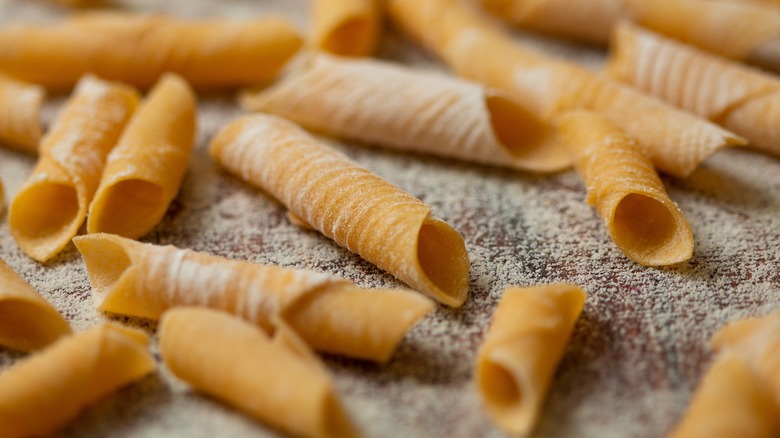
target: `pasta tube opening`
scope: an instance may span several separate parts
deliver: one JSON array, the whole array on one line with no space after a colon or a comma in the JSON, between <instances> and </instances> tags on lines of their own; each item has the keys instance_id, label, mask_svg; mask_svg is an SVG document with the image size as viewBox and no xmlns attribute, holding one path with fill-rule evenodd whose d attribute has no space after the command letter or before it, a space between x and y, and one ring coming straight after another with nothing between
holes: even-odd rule
<instances>
[{"instance_id":1,"label":"pasta tube opening","mask_svg":"<svg viewBox=\"0 0 780 438\"><path fill-rule=\"evenodd\" d=\"M100 206L99 211L92 210L88 227L103 232L127 236L134 236L141 235L154 226L165 213L168 205L161 187L151 182L138 179L121 181L106 189L101 198L103 202Z\"/></svg>"},{"instance_id":2,"label":"pasta tube opening","mask_svg":"<svg viewBox=\"0 0 780 438\"><path fill-rule=\"evenodd\" d=\"M469 264L467 252L460 234L445 222L434 218L428 218L421 227L418 235L417 248L417 258L423 273L427 278L432 287L426 288L435 298L445 304L452 306L459 306L465 301L468 290L468 277L461 275L453 275L454 272L468 272Z\"/></svg>"},{"instance_id":3,"label":"pasta tube opening","mask_svg":"<svg viewBox=\"0 0 780 438\"><path fill-rule=\"evenodd\" d=\"M668 206L658 200L651 197L636 193L630 193L621 199L614 210L613 223L614 242L631 258L641 258L648 264L663 263L679 257L680 248L675 237L680 231L679 226Z\"/></svg>"},{"instance_id":4,"label":"pasta tube opening","mask_svg":"<svg viewBox=\"0 0 780 438\"><path fill-rule=\"evenodd\" d=\"M378 30L375 20L369 19L365 17L354 17L341 24L330 32L319 44L321 49L328 52L344 56L360 56L372 52L377 38Z\"/></svg>"},{"instance_id":5,"label":"pasta tube opening","mask_svg":"<svg viewBox=\"0 0 780 438\"><path fill-rule=\"evenodd\" d=\"M27 187L16 196L9 211L9 224L15 235L21 247L35 258L47 258L46 255L56 253L68 243L70 236L75 235L86 213L85 206L80 206L76 188L70 185L58 183L41 182Z\"/></svg>"},{"instance_id":6,"label":"pasta tube opening","mask_svg":"<svg viewBox=\"0 0 780 438\"><path fill-rule=\"evenodd\" d=\"M492 360L486 360L480 364L478 375L478 383L484 396L488 402L500 407L508 408L522 403L523 395L520 386L512 373L501 364Z\"/></svg>"},{"instance_id":7,"label":"pasta tube opening","mask_svg":"<svg viewBox=\"0 0 780 438\"><path fill-rule=\"evenodd\" d=\"M22 299L12 299L0 301L0 345L22 351L28 351L37 350L49 345L52 341L69 332L70 328L64 319L47 317L48 309L43 309L40 304Z\"/></svg>"}]
</instances>

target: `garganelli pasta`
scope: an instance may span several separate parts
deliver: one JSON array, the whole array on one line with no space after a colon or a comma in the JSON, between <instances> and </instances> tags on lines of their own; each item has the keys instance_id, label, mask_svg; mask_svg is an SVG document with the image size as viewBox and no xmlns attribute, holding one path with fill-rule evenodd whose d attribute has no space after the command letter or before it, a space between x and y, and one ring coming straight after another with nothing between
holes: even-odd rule
<instances>
[{"instance_id":1,"label":"garganelli pasta","mask_svg":"<svg viewBox=\"0 0 780 438\"><path fill-rule=\"evenodd\" d=\"M71 331L67 322L56 309L0 258L0 346L23 351L37 350L50 344Z\"/></svg>"},{"instance_id":2,"label":"garganelli pasta","mask_svg":"<svg viewBox=\"0 0 780 438\"><path fill-rule=\"evenodd\" d=\"M107 79L123 81L144 88L152 86L164 72L172 72L181 75L195 88L221 88L251 85L272 79L301 46L302 40L294 28L284 20L271 18L248 20L203 19L198 21L178 19L161 15L137 15L126 13L93 13L79 15L59 23L42 25L16 24L0 28L0 64L5 72L18 78L56 89L69 88L85 73L90 72Z\"/></svg>"},{"instance_id":3,"label":"garganelli pasta","mask_svg":"<svg viewBox=\"0 0 780 438\"><path fill-rule=\"evenodd\" d=\"M225 128L213 139L210 149L211 156L232 173L264 189L278 199L302 221L418 290L447 305L459 307L467 297L469 260L461 235L445 222L431 215L431 207L351 161L344 155L321 144L296 125L278 117L266 115L242 117Z\"/></svg>"},{"instance_id":4,"label":"garganelli pasta","mask_svg":"<svg viewBox=\"0 0 780 438\"><path fill-rule=\"evenodd\" d=\"M744 139L711 123L609 79L598 76L574 64L550 59L542 55L522 48L499 29L457 0L389 0L389 9L396 22L414 37L439 56L460 75L514 93L517 99L551 122L562 112L577 109L585 109L603 113L638 141L644 153L650 157L656 167L675 176L686 177L706 158L723 147L744 144Z\"/></svg>"},{"instance_id":5,"label":"garganelli pasta","mask_svg":"<svg viewBox=\"0 0 780 438\"><path fill-rule=\"evenodd\" d=\"M374 51L381 33L381 11L380 0L314 0L312 4L313 12L312 32L313 44L318 49L341 56L370 56Z\"/></svg>"},{"instance_id":6,"label":"garganelli pasta","mask_svg":"<svg viewBox=\"0 0 780 438\"><path fill-rule=\"evenodd\" d=\"M243 106L249 109L276 114L309 128L366 142L482 163L535 171L558 171L571 165L567 152L556 143L554 133L548 123L542 121L501 90L490 89L474 83L382 62L365 60L351 61L320 54L308 60L288 77L261 93L243 98Z\"/></svg>"},{"instance_id":7,"label":"garganelli pasta","mask_svg":"<svg viewBox=\"0 0 780 438\"><path fill-rule=\"evenodd\" d=\"M631 25L626 24L617 27L607 72L612 76L660 98L676 106L699 115L723 126L748 139L751 145L769 153L780 156L780 95L780 81L774 76L710 54Z\"/></svg>"},{"instance_id":8,"label":"garganelli pasta","mask_svg":"<svg viewBox=\"0 0 780 438\"><path fill-rule=\"evenodd\" d=\"M502 429L514 435L525 436L531 432L537 420L547 389L565 349L576 321L584 305L586 294L579 286L566 284L553 284L526 288L510 287L506 288L494 314L490 329L477 355L476 379L479 392L488 413Z\"/></svg>"},{"instance_id":9,"label":"garganelli pasta","mask_svg":"<svg viewBox=\"0 0 780 438\"><path fill-rule=\"evenodd\" d=\"M46 94L44 88L38 85L30 84L19 81L0 73L0 142L27 152L37 152L41 134L40 110Z\"/></svg>"},{"instance_id":10,"label":"garganelli pasta","mask_svg":"<svg viewBox=\"0 0 780 438\"><path fill-rule=\"evenodd\" d=\"M369 290L359 288L347 280L320 273L247 263L167 246L155 246L108 234L92 234L75 238L74 243L83 256L91 283L100 301L98 308L102 311L158 320L165 310L177 306L205 306L231 312L269 331L274 329L273 318L281 317L315 350L382 362L386 361L409 328L434 308L430 301L410 291L396 290Z\"/></svg>"},{"instance_id":11,"label":"garganelli pasta","mask_svg":"<svg viewBox=\"0 0 780 438\"><path fill-rule=\"evenodd\" d=\"M107 155L115 145L125 125L137 106L139 97L135 90L122 84L105 82L92 76L87 76L81 80L41 145L39 159L32 174L11 202L8 217L10 230L14 238L24 252L34 259L43 262L60 252L78 232L86 217L88 205L98 187Z\"/></svg>"},{"instance_id":12,"label":"garganelli pasta","mask_svg":"<svg viewBox=\"0 0 780 438\"><path fill-rule=\"evenodd\" d=\"M162 219L170 203L176 195L182 182L194 140L196 119L196 98L186 81L175 75L168 74L163 77L140 106L128 123L117 145L108 156L100 185L90 206L87 227L88 233L107 232L133 238L137 238L147 233Z\"/></svg>"},{"instance_id":13,"label":"garganelli pasta","mask_svg":"<svg viewBox=\"0 0 780 438\"><path fill-rule=\"evenodd\" d=\"M161 353L168 368L178 377L187 382L197 390L210 395L260 420L295 436L308 437L350 437L358 435L339 401L332 382L323 365L312 363L311 358L302 358L300 352L286 348L285 344L272 341L264 332L233 316L214 310L198 308L171 309L163 315L159 331Z\"/></svg>"},{"instance_id":14,"label":"garganelli pasta","mask_svg":"<svg viewBox=\"0 0 780 438\"><path fill-rule=\"evenodd\" d=\"M97 327L62 339L44 350L0 373L0 428L3 438L23 438L33 436L48 436L70 422L85 408L111 393L155 370L155 362L148 350L148 338L145 333L116 324L107 323Z\"/></svg>"},{"instance_id":15,"label":"garganelli pasta","mask_svg":"<svg viewBox=\"0 0 780 438\"><path fill-rule=\"evenodd\" d=\"M694 243L691 229L679 208L669 197L650 160L644 156L634 141L602 115L583 111L564 113L559 119L558 127L562 142L570 149L578 170L585 182L588 193L588 203L594 206L603 220L612 240L629 258L645 265L654 266L674 264L689 259L692 255Z\"/></svg>"}]
</instances>

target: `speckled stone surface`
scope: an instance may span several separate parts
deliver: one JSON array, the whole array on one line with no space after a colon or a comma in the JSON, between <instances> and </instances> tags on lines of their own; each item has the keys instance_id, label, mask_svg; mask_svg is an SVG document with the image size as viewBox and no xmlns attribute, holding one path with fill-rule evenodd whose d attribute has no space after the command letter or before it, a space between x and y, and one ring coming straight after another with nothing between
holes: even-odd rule
<instances>
[{"instance_id":1,"label":"speckled stone surface","mask_svg":"<svg viewBox=\"0 0 780 438\"><path fill-rule=\"evenodd\" d=\"M697 239L693 259L677 266L659 269L642 267L628 260L611 242L594 210L585 204L585 191L575 171L548 176L538 176L413 154L395 152L333 140L325 140L375 172L434 206L434 212L463 233L471 258L470 297L461 310L439 308L409 333L390 362L385 367L337 357L325 358L346 406L360 429L369 437L456 437L501 436L481 408L471 376L475 353L489 326L490 317L505 286L567 281L579 283L590 295L549 393L536 437L653 437L665 434L680 416L710 359L706 341L725 321L772 312L780 303L780 160L745 150L720 151L686 180L663 177L669 193L686 215ZM393 278L316 233L303 231L288 222L281 204L218 169L205 152L209 140L219 128L242 112L227 93L200 96L198 142L181 192L161 224L141 240L190 248L236 259L323 271L347 277L364 286L401 286ZM94 405L57 436L68 437L275 437L275 432L208 398L194 393L161 366L158 372ZM0 218L0 255L63 313L77 331L110 318L154 332L155 323L103 315L96 311L82 261L72 245L52 262L41 266L22 254L11 237L5 212ZM119 5L136 10L163 10L180 16L241 16L274 13L285 15L303 30L307 27L308 2L299 0L176 1L120 1ZM51 20L67 12L45 1L0 1L0 21ZM31 170L35 159L0 147L0 175L10 200ZM399 35L389 33L383 42L380 57L441 70L439 64ZM597 50L520 34L516 36L543 50L598 68L604 54ZM0 367L8 367L25 356L0 348ZM50 122L63 100L55 97L47 106L45 117Z\"/></svg>"}]
</instances>

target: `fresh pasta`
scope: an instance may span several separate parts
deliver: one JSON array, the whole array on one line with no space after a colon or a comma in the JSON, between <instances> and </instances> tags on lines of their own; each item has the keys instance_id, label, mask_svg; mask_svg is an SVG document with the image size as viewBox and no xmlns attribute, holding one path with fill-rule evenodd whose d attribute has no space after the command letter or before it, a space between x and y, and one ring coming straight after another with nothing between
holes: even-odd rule
<instances>
[{"instance_id":1,"label":"fresh pasta","mask_svg":"<svg viewBox=\"0 0 780 438\"><path fill-rule=\"evenodd\" d=\"M382 62L365 60L350 61L319 54L303 64L286 79L259 94L247 95L243 100L243 106L249 109L279 115L309 128L366 142L482 163L533 171L558 171L571 165L567 152L558 145L551 127L502 91L437 74L423 72Z\"/></svg>"},{"instance_id":2,"label":"fresh pasta","mask_svg":"<svg viewBox=\"0 0 780 438\"><path fill-rule=\"evenodd\" d=\"M152 229L164 216L170 203L176 195L182 182L193 144L196 126L196 98L186 81L175 75L169 74L163 77L140 106L128 123L118 143L108 156L99 187L89 207L87 229L88 233L107 232L133 238L140 237Z\"/></svg>"},{"instance_id":3,"label":"fresh pasta","mask_svg":"<svg viewBox=\"0 0 780 438\"><path fill-rule=\"evenodd\" d=\"M381 14L380 0L313 0L312 5L313 11L312 30L312 37L314 46L323 51L343 56L370 56L374 51L380 36L382 19Z\"/></svg>"},{"instance_id":4,"label":"fresh pasta","mask_svg":"<svg viewBox=\"0 0 780 438\"><path fill-rule=\"evenodd\" d=\"M578 109L589 110L605 114L615 123L638 141L644 153L650 157L656 167L675 176L686 177L705 159L721 148L745 144L744 139L710 122L680 110L609 79L597 76L576 65L551 59L524 49L486 20L457 0L391 0L388 5L393 18L401 27L439 56L460 75L511 92L525 105L550 122L563 112Z\"/></svg>"},{"instance_id":5,"label":"fresh pasta","mask_svg":"<svg viewBox=\"0 0 780 438\"><path fill-rule=\"evenodd\" d=\"M178 19L161 15L138 15L127 13L93 13L79 15L59 23L42 25L18 24L0 28L0 63L4 71L18 78L56 89L70 88L84 73L89 72L110 80L117 80L145 88L152 86L164 72L178 73L197 89L225 88L257 84L272 79L301 46L302 40L294 28L284 20L271 18L237 21L206 19L197 21Z\"/></svg>"},{"instance_id":6,"label":"fresh pasta","mask_svg":"<svg viewBox=\"0 0 780 438\"><path fill-rule=\"evenodd\" d=\"M262 331L237 318L216 310L197 308L171 309L163 315L159 331L161 353L168 368L178 377L190 384L195 389L233 406L259 420L296 436L307 437L351 437L357 434L338 398L331 379L323 365L312 363L310 358L302 358L300 352L286 348L284 343L274 342Z\"/></svg>"},{"instance_id":7,"label":"fresh pasta","mask_svg":"<svg viewBox=\"0 0 780 438\"><path fill-rule=\"evenodd\" d=\"M8 216L9 226L13 237L24 252L37 261L45 262L62 250L78 232L86 217L88 207L99 184L106 157L115 145L126 123L134 111L139 99L136 90L122 84L106 82L91 76L85 76L78 85L41 145L40 157L32 174L11 202Z\"/></svg>"},{"instance_id":8,"label":"fresh pasta","mask_svg":"<svg viewBox=\"0 0 780 438\"><path fill-rule=\"evenodd\" d=\"M0 373L0 428L4 438L23 438L31 436L48 436L75 418L83 409L111 393L155 370L155 362L148 350L148 336L143 332L112 323L107 323L97 327L62 339L44 350Z\"/></svg>"},{"instance_id":9,"label":"fresh pasta","mask_svg":"<svg viewBox=\"0 0 780 438\"><path fill-rule=\"evenodd\" d=\"M565 349L576 321L584 305L586 293L576 285L554 284L526 288L510 287L506 288L494 314L490 329L477 355L476 379L479 392L487 412L502 429L514 435L525 436L531 432L538 418L547 389Z\"/></svg>"},{"instance_id":10,"label":"fresh pasta","mask_svg":"<svg viewBox=\"0 0 780 438\"><path fill-rule=\"evenodd\" d=\"M211 156L231 172L267 191L279 200L300 219L330 238L418 290L449 306L461 306L467 297L469 260L461 235L445 222L431 215L431 207L354 163L343 155L319 143L293 123L271 115L254 115L240 118L223 129L213 140L210 146Z\"/></svg>"},{"instance_id":11,"label":"fresh pasta","mask_svg":"<svg viewBox=\"0 0 780 438\"><path fill-rule=\"evenodd\" d=\"M45 89L40 86L19 81L0 73L0 141L9 146L28 152L36 153L41 135L40 111L45 95Z\"/></svg>"},{"instance_id":12,"label":"fresh pasta","mask_svg":"<svg viewBox=\"0 0 780 438\"><path fill-rule=\"evenodd\" d=\"M709 54L694 48L631 25L625 24L617 28L607 72L612 76L660 98L678 107L713 121L749 140L751 145L765 152L780 156L780 128L776 122L780 116L780 81L774 76Z\"/></svg>"},{"instance_id":13,"label":"fresh pasta","mask_svg":"<svg viewBox=\"0 0 780 438\"><path fill-rule=\"evenodd\" d=\"M101 311L158 320L165 310L178 306L204 306L231 312L269 331L273 330L273 318L283 318L313 349L380 362L386 362L408 329L433 309L430 301L410 291L360 289L347 280L320 273L240 262L168 246L155 246L108 234L92 234L75 238L74 243L81 253Z\"/></svg>"},{"instance_id":14,"label":"fresh pasta","mask_svg":"<svg viewBox=\"0 0 780 438\"><path fill-rule=\"evenodd\" d=\"M67 322L56 309L0 258L0 346L23 351L28 351L40 349L54 342L71 331Z\"/></svg>"},{"instance_id":15,"label":"fresh pasta","mask_svg":"<svg viewBox=\"0 0 780 438\"><path fill-rule=\"evenodd\" d=\"M559 119L558 127L562 142L569 148L588 191L588 203L594 206L601 217L613 242L631 259L645 265L653 266L668 265L688 260L692 255L694 243L691 229L679 208L669 197L650 160L644 156L634 141L602 115L583 111L564 113Z\"/></svg>"}]
</instances>

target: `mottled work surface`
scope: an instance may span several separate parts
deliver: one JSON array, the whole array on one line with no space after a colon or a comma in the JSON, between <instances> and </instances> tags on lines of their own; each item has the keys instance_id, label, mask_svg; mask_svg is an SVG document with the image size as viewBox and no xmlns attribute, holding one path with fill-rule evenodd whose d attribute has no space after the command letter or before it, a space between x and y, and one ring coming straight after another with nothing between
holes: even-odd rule
<instances>
[{"instance_id":1,"label":"mottled work surface","mask_svg":"<svg viewBox=\"0 0 780 438\"><path fill-rule=\"evenodd\" d=\"M383 367L341 358L326 358L344 402L360 428L370 437L457 437L500 436L481 409L472 380L472 363L503 288L508 284L525 285L562 281L580 283L590 295L552 387L537 435L559 437L596 436L601 437L658 436L667 432L682 412L710 359L706 341L724 323L741 317L765 314L780 306L780 160L741 150L720 151L686 180L663 178L671 195L685 213L697 238L692 260L667 269L644 268L630 261L612 244L593 209L585 205L583 185L573 170L552 176L537 176L328 140L362 164L432 205L435 212L463 233L472 260L470 298L460 311L440 308L410 332L389 364ZM229 94L200 97L198 144L181 192L162 224L142 240L185 247L233 258L323 271L345 276L364 286L400 286L393 278L316 233L303 231L287 222L282 206L264 194L221 172L206 155L206 145L217 129L240 113ZM161 367L158 373L96 404L60 435L67 437L274 437L274 432L205 397L194 394ZM40 265L23 255L10 236L5 215L0 226L0 255L58 308L78 331L107 319L96 311L83 264L73 245L48 265ZM229 2L183 0L162 2L148 0L121 4L140 10L163 10L186 16L207 16L282 13L305 30L308 5L306 1L256 0ZM0 2L0 21L53 19L65 12L42 0ZM35 159L0 147L0 175L11 197L32 169ZM400 36L387 35L380 56L433 68L442 67ZM604 55L599 51L518 35L543 49L597 67ZM21 355L0 349L0 366L6 367L21 359ZM50 121L61 103L62 97L47 106L46 119ZM155 326L143 321L122 319L125 323L153 330Z\"/></svg>"}]
</instances>

